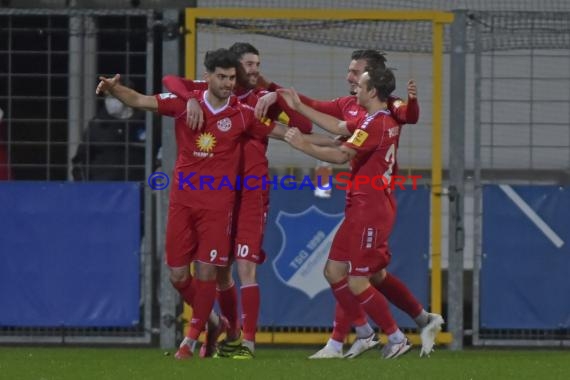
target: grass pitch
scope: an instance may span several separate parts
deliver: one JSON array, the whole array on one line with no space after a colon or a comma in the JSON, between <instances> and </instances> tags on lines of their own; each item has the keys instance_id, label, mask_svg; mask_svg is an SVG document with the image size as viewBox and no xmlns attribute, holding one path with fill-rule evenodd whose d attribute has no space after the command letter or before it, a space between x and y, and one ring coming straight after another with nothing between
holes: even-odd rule
<instances>
[{"instance_id":1,"label":"grass pitch","mask_svg":"<svg viewBox=\"0 0 570 380\"><path fill-rule=\"evenodd\" d=\"M354 360L306 360L317 348L286 349L258 347L256 360L209 359L205 360L196 359L180 362L173 359L173 352L166 353L158 349L132 348L0 347L0 380L72 380L85 379L104 380L185 379L224 380L243 379L250 380L265 379L269 380L278 379L294 380L309 379L389 379L400 380L409 379L436 380L453 379L531 379L535 380L570 379L570 350L468 350L461 352L452 352L440 349L428 359L420 359L416 348L405 356L395 360L382 360L378 350L371 351Z\"/></svg>"}]
</instances>

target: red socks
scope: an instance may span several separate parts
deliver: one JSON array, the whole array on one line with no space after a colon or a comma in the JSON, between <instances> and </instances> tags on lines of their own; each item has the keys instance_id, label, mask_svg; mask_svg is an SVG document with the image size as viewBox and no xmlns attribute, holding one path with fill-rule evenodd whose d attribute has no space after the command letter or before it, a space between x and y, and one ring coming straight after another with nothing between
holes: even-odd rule
<instances>
[{"instance_id":1,"label":"red socks","mask_svg":"<svg viewBox=\"0 0 570 380\"><path fill-rule=\"evenodd\" d=\"M195 287L195 292L196 296L192 305L193 313L190 325L190 329L188 335L189 339L197 340L200 334L203 330L211 312L216 298L216 280L208 281L202 281L198 279L194 279L193 284Z\"/></svg>"},{"instance_id":2,"label":"red socks","mask_svg":"<svg viewBox=\"0 0 570 380\"><path fill-rule=\"evenodd\" d=\"M338 302L336 302L335 309L335 315L332 334L331 338L338 342L344 342L347 336L350 332L352 322L348 316L344 311L344 310Z\"/></svg>"},{"instance_id":3,"label":"red socks","mask_svg":"<svg viewBox=\"0 0 570 380\"><path fill-rule=\"evenodd\" d=\"M241 297L243 326L244 340L254 342L256 333L260 307L260 292L258 284L253 284L240 287L241 293Z\"/></svg>"},{"instance_id":4,"label":"red socks","mask_svg":"<svg viewBox=\"0 0 570 380\"><path fill-rule=\"evenodd\" d=\"M385 278L376 289L382 293L388 300L391 303L408 314L413 320L420 314L423 309L423 307L403 282L402 282L396 277L388 273Z\"/></svg>"},{"instance_id":5,"label":"red socks","mask_svg":"<svg viewBox=\"0 0 570 380\"><path fill-rule=\"evenodd\" d=\"M382 330L387 336L398 330L398 328L389 309L388 303L382 294L372 286L370 286L364 291L356 296L363 308L370 317Z\"/></svg>"},{"instance_id":6,"label":"red socks","mask_svg":"<svg viewBox=\"0 0 570 380\"><path fill-rule=\"evenodd\" d=\"M367 323L365 312L360 305L357 298L353 294L349 288L348 283L348 279L345 278L331 286L333 294L337 301L337 306L335 310L335 319L332 339L333 339L342 343L350 331L352 323L358 326Z\"/></svg>"},{"instance_id":7,"label":"red socks","mask_svg":"<svg viewBox=\"0 0 570 380\"><path fill-rule=\"evenodd\" d=\"M232 286L226 289L222 290L218 290L218 300L220 308L222 315L226 317L230 325L230 331L228 332L228 336L235 337L239 336L240 326L240 319L238 315L238 307L237 290L235 284L232 284Z\"/></svg>"}]
</instances>

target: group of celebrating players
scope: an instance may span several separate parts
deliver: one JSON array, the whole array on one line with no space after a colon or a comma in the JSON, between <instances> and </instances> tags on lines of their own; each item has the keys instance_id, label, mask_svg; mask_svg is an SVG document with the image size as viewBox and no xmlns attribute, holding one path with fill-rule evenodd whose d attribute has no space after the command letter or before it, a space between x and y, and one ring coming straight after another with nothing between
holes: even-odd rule
<instances>
[{"instance_id":1,"label":"group of celebrating players","mask_svg":"<svg viewBox=\"0 0 570 380\"><path fill-rule=\"evenodd\" d=\"M119 74L111 78L100 77L97 93L108 93L131 107L155 112L175 118L175 133L178 148L173 186L171 191L166 232L166 263L170 270L170 280L185 302L193 307L189 330L175 354L176 360L193 358L201 332L207 328L206 338L199 351L201 357L250 359L255 357L255 337L260 307L260 291L256 279L256 268L266 260L262 245L269 203L269 190L260 181L270 173L267 155L268 137L283 140L299 151L323 161L339 164L350 162L351 175L388 178L397 174L397 151L402 124L416 124L419 114L415 81L409 81L407 102L393 96L395 77L387 67L384 54L375 50L353 51L346 78L350 87L350 95L329 101L317 101L271 82L260 74L260 53L252 44L239 42L229 48L210 51L205 56L205 81L193 81L174 76L164 77L163 84L170 92L150 96L141 94L121 84ZM353 358L380 344L376 334L368 322L370 317L387 337L389 342L382 348L382 356L387 359L399 357L413 347L395 322L388 305L388 301L408 314L418 325L422 342L420 356L429 355L433 349L436 335L444 322L440 315L427 312L402 281L386 270L392 256L387 242L396 217L396 197L389 187L379 191L373 182L347 190L345 217L333 241L324 272L336 300L333 332L325 346L309 358ZM180 186L176 181L181 177L198 182L203 174L213 178L213 190ZM237 191L221 182L239 176L250 176L260 182ZM232 266L237 266L241 297L241 319L239 311L237 288L232 277ZM353 326L357 336L349 350L343 354L343 344ZM330 134L319 134L312 131L313 122ZM217 299L220 315L212 310ZM194 276L188 269L194 263ZM225 333L225 340L218 342L219 337Z\"/></svg>"}]
</instances>

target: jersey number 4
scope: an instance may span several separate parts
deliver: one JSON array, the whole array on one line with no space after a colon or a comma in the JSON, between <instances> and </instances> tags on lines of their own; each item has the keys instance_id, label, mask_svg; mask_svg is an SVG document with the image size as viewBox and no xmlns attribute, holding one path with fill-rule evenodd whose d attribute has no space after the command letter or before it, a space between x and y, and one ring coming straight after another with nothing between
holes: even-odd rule
<instances>
[{"instance_id":1,"label":"jersey number 4","mask_svg":"<svg viewBox=\"0 0 570 380\"><path fill-rule=\"evenodd\" d=\"M392 144L389 148L386 154L385 159L385 160L388 164L388 168L384 174L383 176L385 180L389 183L391 181L391 177L393 173L393 167L396 161L396 148L395 144Z\"/></svg>"}]
</instances>

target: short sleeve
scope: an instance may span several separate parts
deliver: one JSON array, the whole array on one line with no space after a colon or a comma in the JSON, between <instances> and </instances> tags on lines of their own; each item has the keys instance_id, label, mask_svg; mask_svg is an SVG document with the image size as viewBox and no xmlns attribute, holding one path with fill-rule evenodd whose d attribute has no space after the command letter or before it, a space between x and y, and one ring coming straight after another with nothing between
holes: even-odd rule
<instances>
[{"instance_id":1,"label":"short sleeve","mask_svg":"<svg viewBox=\"0 0 570 380\"><path fill-rule=\"evenodd\" d=\"M165 116L175 117L176 118L182 115L185 111L185 101L175 95L171 93L162 93L155 95L158 103L158 113Z\"/></svg>"},{"instance_id":2,"label":"short sleeve","mask_svg":"<svg viewBox=\"0 0 570 380\"><path fill-rule=\"evenodd\" d=\"M346 121L346 126L347 130L351 133L354 133L363 122L364 122L365 118L366 117L358 117L360 118L351 119Z\"/></svg>"},{"instance_id":3,"label":"short sleeve","mask_svg":"<svg viewBox=\"0 0 570 380\"><path fill-rule=\"evenodd\" d=\"M272 131L276 124L271 120L266 118L262 121L252 117L251 121L247 127L247 133L254 137L263 138L268 136Z\"/></svg>"},{"instance_id":4,"label":"short sleeve","mask_svg":"<svg viewBox=\"0 0 570 380\"><path fill-rule=\"evenodd\" d=\"M366 152L376 150L382 143L382 139L383 137L381 125L378 125L377 120L371 123L364 129L359 128L355 129L352 135L343 145L347 147L355 150L359 152Z\"/></svg>"},{"instance_id":5,"label":"short sleeve","mask_svg":"<svg viewBox=\"0 0 570 380\"><path fill-rule=\"evenodd\" d=\"M267 118L260 120L255 118L253 110L248 107L245 107L241 109L244 114L244 119L246 123L245 128L246 133L254 137L261 138L267 137L272 131L276 124L271 120Z\"/></svg>"}]
</instances>

